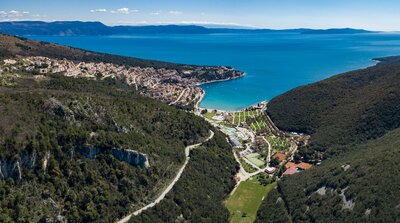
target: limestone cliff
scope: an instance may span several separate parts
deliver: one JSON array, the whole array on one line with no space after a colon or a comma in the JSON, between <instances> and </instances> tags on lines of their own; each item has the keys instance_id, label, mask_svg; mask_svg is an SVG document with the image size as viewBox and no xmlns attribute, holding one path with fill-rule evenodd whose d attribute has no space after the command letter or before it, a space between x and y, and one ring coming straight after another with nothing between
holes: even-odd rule
<instances>
[{"instance_id":1,"label":"limestone cliff","mask_svg":"<svg viewBox=\"0 0 400 223\"><path fill-rule=\"evenodd\" d=\"M121 149L115 147L111 149L111 153L114 157L120 161L122 161L134 166L138 166L142 168L146 168L150 167L150 166L147 155L134 150L128 149ZM103 150L97 147L90 146L92 147L87 147L79 148L78 151L84 156L89 159L95 159L97 155L107 151L108 150Z\"/></svg>"},{"instance_id":2,"label":"limestone cliff","mask_svg":"<svg viewBox=\"0 0 400 223\"><path fill-rule=\"evenodd\" d=\"M150 167L147 155L136 151L134 150L127 149L123 149L113 148L112 151L112 153L117 160L123 161L135 166L139 166L143 168L147 168Z\"/></svg>"}]
</instances>

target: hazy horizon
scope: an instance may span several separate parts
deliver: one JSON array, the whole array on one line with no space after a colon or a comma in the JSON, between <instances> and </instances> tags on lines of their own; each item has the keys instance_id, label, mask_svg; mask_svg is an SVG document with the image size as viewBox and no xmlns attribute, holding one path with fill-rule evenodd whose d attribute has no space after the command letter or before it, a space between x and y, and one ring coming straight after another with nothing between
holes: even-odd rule
<instances>
[{"instance_id":1,"label":"hazy horizon","mask_svg":"<svg viewBox=\"0 0 400 223\"><path fill-rule=\"evenodd\" d=\"M76 0L67 1L53 0L44 0L39 3L26 0L8 1L0 3L0 21L25 21L29 20L42 21L99 21L107 25L163 25L167 24L188 25L200 25L279 29L306 28L314 29L347 28L386 31L395 31L400 30L400 25L396 21L400 21L400 15L397 11L400 6L400 2L391 0L382 2L375 0L366 2L360 0L344 1L346 0L330 1L304 0L305 1L291 0L281 2L266 0L255 0L243 2L234 0L221 0L215 3L210 0L198 1L192 1L174 0L166 2L161 0L137 1L120 0L111 2L102 0L98 1Z\"/></svg>"}]
</instances>

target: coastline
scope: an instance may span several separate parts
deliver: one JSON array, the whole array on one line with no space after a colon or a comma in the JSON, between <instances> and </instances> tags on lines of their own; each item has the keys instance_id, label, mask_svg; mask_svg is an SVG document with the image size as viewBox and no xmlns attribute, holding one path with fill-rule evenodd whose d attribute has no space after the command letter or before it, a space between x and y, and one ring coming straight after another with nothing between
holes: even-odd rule
<instances>
[{"instance_id":1,"label":"coastline","mask_svg":"<svg viewBox=\"0 0 400 223\"><path fill-rule=\"evenodd\" d=\"M205 109L214 111L214 110L218 112L240 112L245 111L245 110L254 106L260 103L267 103L270 101L264 100L262 101L260 101L247 106L242 109L238 110L225 110L221 109L205 108L199 107L196 109L203 110Z\"/></svg>"},{"instance_id":2,"label":"coastline","mask_svg":"<svg viewBox=\"0 0 400 223\"><path fill-rule=\"evenodd\" d=\"M231 77L226 79L222 79L209 81L198 83L195 84L195 86L199 86L203 85L208 84L219 82L229 81L238 79L243 77L247 74L244 72L243 71L243 75L234 77Z\"/></svg>"},{"instance_id":3,"label":"coastline","mask_svg":"<svg viewBox=\"0 0 400 223\"><path fill-rule=\"evenodd\" d=\"M263 102L267 102L266 100L257 102L253 104L249 105L242 109L236 110L227 110L208 108L203 108L199 106L202 100L204 99L205 95L206 94L204 89L201 90L203 91L202 95L195 105L194 110L201 110L206 109L211 110L215 110L219 112L239 112L244 110L249 107L251 107L259 103ZM234 80L240 78L244 77L246 75L245 71L242 76L235 77L226 79L216 80L200 83L196 83L195 85L199 87L202 85L204 85L219 82ZM371 58L370 61L372 61L374 64L359 69L364 69L372 67L380 64L385 62L384 58L389 58L392 56L386 56L388 57L376 58ZM334 76L339 75L341 74L335 74L337 75L333 75L330 77Z\"/></svg>"},{"instance_id":4,"label":"coastline","mask_svg":"<svg viewBox=\"0 0 400 223\"><path fill-rule=\"evenodd\" d=\"M202 88L200 87L203 85L220 82L230 81L245 77L246 73L244 71L243 74L240 76L227 78L227 79L214 80L205 82L197 83L194 85L202 89L202 93L200 97L195 104L194 109L194 111L199 110L208 109L206 108L202 108L201 109L200 104L204 98L206 94L205 90ZM223 110L216 110L219 111L225 111ZM211 110L215 110L217 109L213 109Z\"/></svg>"}]
</instances>

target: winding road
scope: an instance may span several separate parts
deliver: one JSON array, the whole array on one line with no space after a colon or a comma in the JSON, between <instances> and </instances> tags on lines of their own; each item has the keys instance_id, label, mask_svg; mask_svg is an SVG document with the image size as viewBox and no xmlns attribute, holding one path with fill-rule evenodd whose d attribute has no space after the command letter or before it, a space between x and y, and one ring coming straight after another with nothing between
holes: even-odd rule
<instances>
[{"instance_id":1,"label":"winding road","mask_svg":"<svg viewBox=\"0 0 400 223\"><path fill-rule=\"evenodd\" d=\"M214 132L210 130L210 134L208 138L206 139L201 143L196 144L188 146L185 149L185 153L186 159L184 163L173 180L163 192L151 203L132 213L128 215L122 219L116 222L121 223L125 223L129 221L132 217L132 216L136 216L143 212L144 211L154 206L163 200L167 194L171 191L173 187L180 178L182 174L190 159L190 151L195 148L210 140L214 137Z\"/></svg>"},{"instance_id":2,"label":"winding road","mask_svg":"<svg viewBox=\"0 0 400 223\"><path fill-rule=\"evenodd\" d=\"M239 157L237 155L233 149L233 153L236 160L240 167L238 174L239 174L240 180L237 184L235 188L231 193L233 194L234 191L241 181L245 181L254 176L257 175L262 172L265 172L269 166L270 165L268 165L262 169L258 167L252 163L246 158L244 156L242 157L244 161L250 165L257 170L258 171L256 171L252 173L248 173L243 167ZM271 149L272 149L271 145L268 140L264 137L263 138L266 142L268 145L268 155L270 158ZM268 162L269 164L269 159Z\"/></svg>"},{"instance_id":3,"label":"winding road","mask_svg":"<svg viewBox=\"0 0 400 223\"><path fill-rule=\"evenodd\" d=\"M179 101L183 96L188 89L189 91L189 88L186 88L183 90L182 91L176 100L170 103L169 105L173 105L179 102Z\"/></svg>"}]
</instances>

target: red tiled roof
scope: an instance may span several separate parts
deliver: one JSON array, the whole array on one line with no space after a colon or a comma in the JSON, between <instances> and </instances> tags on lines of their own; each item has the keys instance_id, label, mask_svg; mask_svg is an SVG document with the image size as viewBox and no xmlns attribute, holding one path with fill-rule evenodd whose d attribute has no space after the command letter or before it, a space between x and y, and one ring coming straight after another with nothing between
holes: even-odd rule
<instances>
[{"instance_id":1,"label":"red tiled roof","mask_svg":"<svg viewBox=\"0 0 400 223\"><path fill-rule=\"evenodd\" d=\"M285 167L288 169L292 167L296 167L303 170L307 170L311 168L312 166L311 164L303 162L297 164L293 162L289 162L285 164Z\"/></svg>"},{"instance_id":2,"label":"red tiled roof","mask_svg":"<svg viewBox=\"0 0 400 223\"><path fill-rule=\"evenodd\" d=\"M297 172L297 171L296 167L292 167L288 169L282 174L285 175L291 175Z\"/></svg>"},{"instance_id":3,"label":"red tiled roof","mask_svg":"<svg viewBox=\"0 0 400 223\"><path fill-rule=\"evenodd\" d=\"M273 158L277 158L281 161L285 160L287 156L285 155L287 154L283 153L279 152L280 153L275 153L273 156Z\"/></svg>"},{"instance_id":4,"label":"red tiled roof","mask_svg":"<svg viewBox=\"0 0 400 223\"><path fill-rule=\"evenodd\" d=\"M296 167L298 165L293 162L289 162L285 164L286 169L288 169L292 167Z\"/></svg>"},{"instance_id":5,"label":"red tiled roof","mask_svg":"<svg viewBox=\"0 0 400 223\"><path fill-rule=\"evenodd\" d=\"M311 164L302 162L298 164L297 163L297 167L301 169L306 170L310 169L312 166Z\"/></svg>"}]
</instances>

